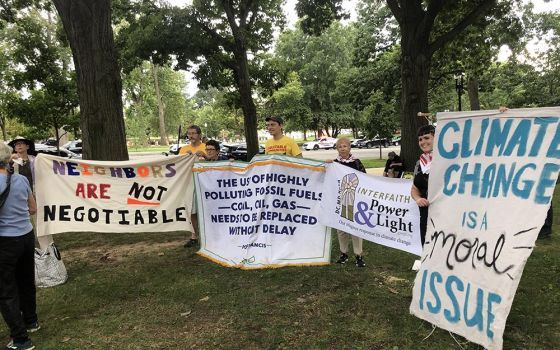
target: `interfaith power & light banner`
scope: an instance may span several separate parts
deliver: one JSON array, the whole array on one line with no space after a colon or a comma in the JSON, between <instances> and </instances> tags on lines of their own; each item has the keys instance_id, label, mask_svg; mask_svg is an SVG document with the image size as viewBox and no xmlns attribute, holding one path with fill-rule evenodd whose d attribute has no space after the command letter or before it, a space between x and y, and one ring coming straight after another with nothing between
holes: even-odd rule
<instances>
[{"instance_id":1,"label":"interfaith power & light banner","mask_svg":"<svg viewBox=\"0 0 560 350\"><path fill-rule=\"evenodd\" d=\"M410 309L411 313L440 327L458 334L489 349L501 349L506 321L526 262L535 246L535 240L544 222L551 200L560 168L560 107L551 108L511 110L503 113L496 111L479 111L438 114L433 159L430 171L428 198L430 203L428 226L421 267L416 277Z\"/></svg>"},{"instance_id":2,"label":"interfaith power & light banner","mask_svg":"<svg viewBox=\"0 0 560 350\"><path fill-rule=\"evenodd\" d=\"M338 163L332 163L327 166L324 188L330 189L323 193L321 223L327 226L333 227L375 243L408 252L419 256L422 250L419 229L419 209L415 202L410 196L412 181L404 179L370 176Z\"/></svg>"}]
</instances>

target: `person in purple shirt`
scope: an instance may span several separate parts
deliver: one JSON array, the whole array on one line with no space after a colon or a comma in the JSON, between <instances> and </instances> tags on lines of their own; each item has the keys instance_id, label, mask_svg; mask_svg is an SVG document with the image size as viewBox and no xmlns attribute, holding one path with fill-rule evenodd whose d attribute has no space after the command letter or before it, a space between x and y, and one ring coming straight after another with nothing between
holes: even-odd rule
<instances>
[{"instance_id":1,"label":"person in purple shirt","mask_svg":"<svg viewBox=\"0 0 560 350\"><path fill-rule=\"evenodd\" d=\"M0 142L0 193L7 193L6 200L0 208L0 311L4 320L8 326L12 340L5 349L30 350L35 348L27 333L39 330L39 325L36 310L35 267L34 260L35 239L32 225L30 221L30 214L36 213L36 203L29 183L26 177L18 174L11 175L8 170L12 152L12 148Z\"/></svg>"}]
</instances>

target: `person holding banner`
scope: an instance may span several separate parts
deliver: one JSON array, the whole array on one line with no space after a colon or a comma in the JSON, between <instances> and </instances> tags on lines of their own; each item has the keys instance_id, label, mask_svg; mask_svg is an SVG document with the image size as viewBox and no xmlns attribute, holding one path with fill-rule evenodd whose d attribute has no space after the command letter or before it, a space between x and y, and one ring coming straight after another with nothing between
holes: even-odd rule
<instances>
[{"instance_id":1,"label":"person holding banner","mask_svg":"<svg viewBox=\"0 0 560 350\"><path fill-rule=\"evenodd\" d=\"M206 142L206 155L207 153L206 160L209 161L213 161L228 160L227 156L220 154L220 145L218 141L214 140L210 140Z\"/></svg>"},{"instance_id":2,"label":"person holding banner","mask_svg":"<svg viewBox=\"0 0 560 350\"><path fill-rule=\"evenodd\" d=\"M188 145L181 147L179 154L193 154L197 156L200 160L204 160L207 156L206 149L206 145L201 142L201 128L196 125L190 125L187 130L187 135L190 141ZM191 233L191 238L186 242L184 246L188 248L196 246L198 243L198 238L197 234L198 230L198 224L196 206L196 202L194 199L197 196L193 196L193 204L191 212L191 220L193 229Z\"/></svg>"},{"instance_id":3,"label":"person holding banner","mask_svg":"<svg viewBox=\"0 0 560 350\"><path fill-rule=\"evenodd\" d=\"M268 132L271 134L272 138L268 140L265 144L265 154L275 154L292 156L297 157L302 157L302 152L297 144L294 140L287 136L283 135L283 118L275 116L270 116L265 119Z\"/></svg>"},{"instance_id":4,"label":"person holding banner","mask_svg":"<svg viewBox=\"0 0 560 350\"><path fill-rule=\"evenodd\" d=\"M340 256L336 263L340 264L344 264L349 260L348 251L349 243L351 239L354 253L356 258L355 263L356 267L365 267L366 265L362 255L363 251L362 252L363 239L359 237L350 234L341 230L337 229L337 233L341 255ZM366 173L365 168L360 160L356 158L350 153L351 147L351 143L348 138L342 137L336 141L336 148L339 154L337 158L333 161L349 167L360 172ZM327 163L332 163L332 160L328 160Z\"/></svg>"},{"instance_id":5,"label":"person holding banner","mask_svg":"<svg viewBox=\"0 0 560 350\"><path fill-rule=\"evenodd\" d=\"M29 182L24 175L16 174L11 175L7 170L11 159L12 148L0 142L0 197L0 310L4 319L10 330L11 341L5 349L28 350L35 348L27 333L40 329L36 312L35 261L35 238L29 215L36 212L36 203Z\"/></svg>"},{"instance_id":6,"label":"person holding banner","mask_svg":"<svg viewBox=\"0 0 560 350\"><path fill-rule=\"evenodd\" d=\"M179 154L193 154L201 158L206 158L206 150L205 152L206 145L202 141L201 128L196 125L190 125L187 130L187 135L190 142L189 144L184 146L179 150Z\"/></svg>"},{"instance_id":7,"label":"person holding banner","mask_svg":"<svg viewBox=\"0 0 560 350\"><path fill-rule=\"evenodd\" d=\"M414 178L411 190L411 195L419 207L420 211L420 225L421 243L424 245L427 228L428 210L429 203L428 199L428 184L430 168L432 160L433 146L435 131L435 127L432 125L426 125L419 128L418 133L418 140L419 146L423 153L421 155L414 169Z\"/></svg>"}]
</instances>

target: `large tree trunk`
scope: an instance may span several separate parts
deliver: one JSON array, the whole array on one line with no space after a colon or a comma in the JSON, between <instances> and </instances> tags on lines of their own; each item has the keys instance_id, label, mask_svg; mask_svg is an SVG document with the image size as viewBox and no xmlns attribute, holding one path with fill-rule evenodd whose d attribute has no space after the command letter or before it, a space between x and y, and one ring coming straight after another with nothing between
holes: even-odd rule
<instances>
[{"instance_id":1,"label":"large tree trunk","mask_svg":"<svg viewBox=\"0 0 560 350\"><path fill-rule=\"evenodd\" d=\"M480 110L480 103L478 90L479 88L478 79L475 77L469 77L468 82L468 93L470 104L470 109L473 110Z\"/></svg>"},{"instance_id":2,"label":"large tree trunk","mask_svg":"<svg viewBox=\"0 0 560 350\"><path fill-rule=\"evenodd\" d=\"M84 159L109 160L128 160L122 102L122 86L119 68L117 62L111 20L111 0L53 0L56 8L61 19L72 50L77 77L81 116L81 123Z\"/></svg>"},{"instance_id":3,"label":"large tree trunk","mask_svg":"<svg viewBox=\"0 0 560 350\"><path fill-rule=\"evenodd\" d=\"M402 54L401 73L402 85L401 108L401 157L404 159L406 171L412 171L416 162L421 152L418 145L417 138L417 131L419 127L428 123L426 119L422 117L418 117L418 112L428 112L428 82L431 65L431 58L428 52L427 40L423 44L414 33L408 33L403 31L401 46Z\"/></svg>"},{"instance_id":4,"label":"large tree trunk","mask_svg":"<svg viewBox=\"0 0 560 350\"><path fill-rule=\"evenodd\" d=\"M158 113L160 140L160 144L169 145L169 141L167 135L165 125L165 105L162 99L161 93L159 87L158 69L156 65L152 63L151 65L154 78L154 81L156 96L158 103Z\"/></svg>"},{"instance_id":5,"label":"large tree trunk","mask_svg":"<svg viewBox=\"0 0 560 350\"><path fill-rule=\"evenodd\" d=\"M253 100L251 83L249 73L249 66L245 47L242 39L237 39L236 44L235 56L236 62L236 67L235 71L240 95L241 101L241 105L244 117L244 128L247 147L247 160L252 159L254 155L258 154L259 148L257 128L257 123L256 108Z\"/></svg>"}]
</instances>

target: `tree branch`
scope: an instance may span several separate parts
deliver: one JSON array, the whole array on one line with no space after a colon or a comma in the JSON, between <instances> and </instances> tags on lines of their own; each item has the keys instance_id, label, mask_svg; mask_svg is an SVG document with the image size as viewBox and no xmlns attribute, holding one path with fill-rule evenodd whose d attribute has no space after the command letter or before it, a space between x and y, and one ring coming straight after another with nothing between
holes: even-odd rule
<instances>
[{"instance_id":1,"label":"tree branch","mask_svg":"<svg viewBox=\"0 0 560 350\"><path fill-rule=\"evenodd\" d=\"M497 0L485 0L459 22L456 26L446 33L443 34L433 41L429 46L429 52L433 54L435 52L441 48L456 37L466 28L470 25L478 18L483 15L487 12L496 4Z\"/></svg>"},{"instance_id":2,"label":"tree branch","mask_svg":"<svg viewBox=\"0 0 560 350\"><path fill-rule=\"evenodd\" d=\"M386 0L388 6L397 21L402 28L403 17L402 10L399 5L398 0ZM406 1L408 0L403 0Z\"/></svg>"}]
</instances>

